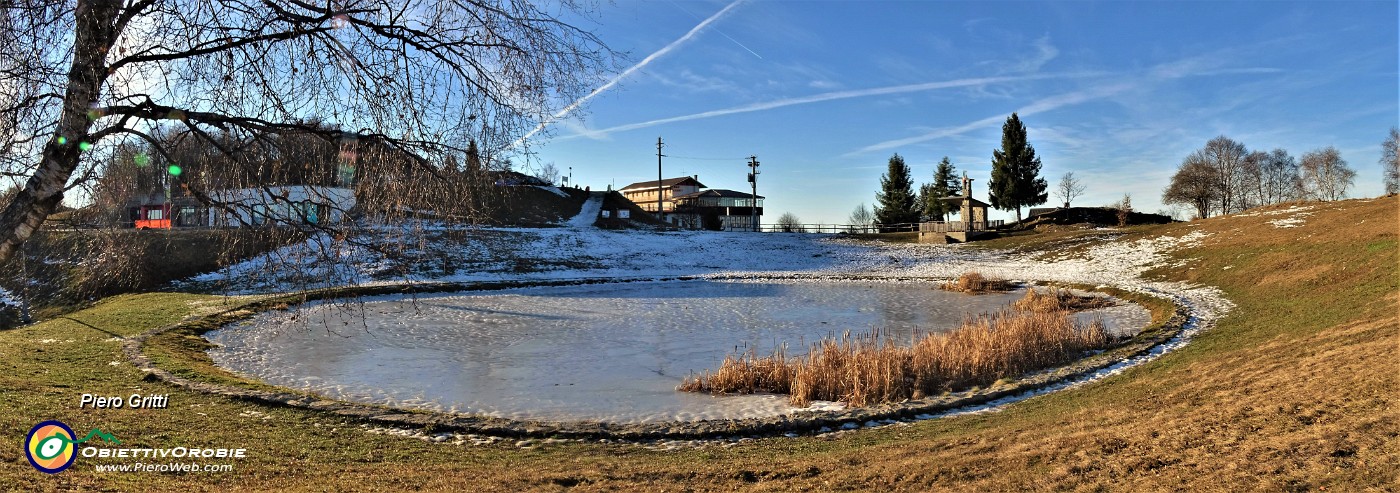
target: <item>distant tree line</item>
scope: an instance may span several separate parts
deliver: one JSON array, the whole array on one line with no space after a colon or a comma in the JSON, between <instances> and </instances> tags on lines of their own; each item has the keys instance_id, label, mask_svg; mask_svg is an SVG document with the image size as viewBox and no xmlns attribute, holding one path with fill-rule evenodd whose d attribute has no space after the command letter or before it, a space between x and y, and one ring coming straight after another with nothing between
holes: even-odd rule
<instances>
[{"instance_id":1,"label":"distant tree line","mask_svg":"<svg viewBox=\"0 0 1400 493\"><path fill-rule=\"evenodd\" d=\"M1354 182L1356 172L1351 169L1335 147L1330 146L1304 153L1300 161L1279 147L1270 151L1250 151L1241 143L1222 135L1209 140L1204 147L1193 152L1186 157L1163 192L1162 201L1167 204L1182 204L1194 208L1198 218L1233 213L1260 206L1299 200L1316 200L1331 201L1343 199Z\"/></svg>"},{"instance_id":2,"label":"distant tree line","mask_svg":"<svg viewBox=\"0 0 1400 493\"><path fill-rule=\"evenodd\" d=\"M1346 197L1356 175L1335 147L1330 146L1306 152L1297 160L1283 149L1251 151L1239 142L1222 135L1212 139L1186 157L1163 192L1162 203L1191 206L1200 218L1237 212L1259 206L1299 200L1339 200ZM956 170L946 155L937 166L931 183L922 184L915 194L910 169L903 157L896 153L889 158L887 172L882 175L873 213L862 203L850 216L851 225L894 224L946 220L947 215L957 210L955 202L943 199L962 195ZM1017 220L1022 219L1021 208L1044 204L1049 196L1047 181L1040 176L1042 163L1028 140L1025 126L1015 112L1003 124L1001 147L993 151L988 203L994 208L1016 212ZM1393 127L1382 145L1381 163L1386 194L1400 193L1400 131ZM1086 186L1070 172L1062 176L1054 191L1066 207L1085 192ZM1127 196L1113 208L1131 212L1130 200Z\"/></svg>"}]
</instances>

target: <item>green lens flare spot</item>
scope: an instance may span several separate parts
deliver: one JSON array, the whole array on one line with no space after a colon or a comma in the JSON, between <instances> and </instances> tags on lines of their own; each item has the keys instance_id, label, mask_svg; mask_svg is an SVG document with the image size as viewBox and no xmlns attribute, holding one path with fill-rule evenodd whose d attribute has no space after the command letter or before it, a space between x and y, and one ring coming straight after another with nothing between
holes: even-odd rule
<instances>
[{"instance_id":1,"label":"green lens flare spot","mask_svg":"<svg viewBox=\"0 0 1400 493\"><path fill-rule=\"evenodd\" d=\"M78 145L80 151L84 151L85 152L91 149L93 146L91 143L87 142L80 142Z\"/></svg>"},{"instance_id":2,"label":"green lens flare spot","mask_svg":"<svg viewBox=\"0 0 1400 493\"><path fill-rule=\"evenodd\" d=\"M66 145L67 141L66 137L61 136L57 138L57 143L60 145Z\"/></svg>"},{"instance_id":3,"label":"green lens flare spot","mask_svg":"<svg viewBox=\"0 0 1400 493\"><path fill-rule=\"evenodd\" d=\"M170 165L168 168L168 173L173 176L180 176L183 171L181 167L177 165Z\"/></svg>"},{"instance_id":4,"label":"green lens flare spot","mask_svg":"<svg viewBox=\"0 0 1400 493\"><path fill-rule=\"evenodd\" d=\"M143 167L148 165L150 159L148 155L142 153L134 156L133 159L134 163L139 167Z\"/></svg>"}]
</instances>

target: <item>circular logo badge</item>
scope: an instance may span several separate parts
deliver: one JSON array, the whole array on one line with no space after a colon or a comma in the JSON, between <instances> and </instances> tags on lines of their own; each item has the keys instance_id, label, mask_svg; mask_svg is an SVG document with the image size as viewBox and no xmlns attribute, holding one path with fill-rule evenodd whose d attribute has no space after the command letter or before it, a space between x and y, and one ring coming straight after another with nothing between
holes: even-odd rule
<instances>
[{"instance_id":1,"label":"circular logo badge","mask_svg":"<svg viewBox=\"0 0 1400 493\"><path fill-rule=\"evenodd\" d=\"M29 462L38 470L45 473L54 474L69 468L74 462L77 456L74 432L64 423L54 420L48 420L35 425L25 437L24 448Z\"/></svg>"}]
</instances>

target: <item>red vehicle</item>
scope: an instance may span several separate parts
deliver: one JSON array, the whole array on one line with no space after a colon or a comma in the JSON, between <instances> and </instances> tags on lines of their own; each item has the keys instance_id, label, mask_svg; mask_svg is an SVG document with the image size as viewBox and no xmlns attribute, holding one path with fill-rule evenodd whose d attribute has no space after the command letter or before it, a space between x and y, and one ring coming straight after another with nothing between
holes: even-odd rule
<instances>
[{"instance_id":1,"label":"red vehicle","mask_svg":"<svg viewBox=\"0 0 1400 493\"><path fill-rule=\"evenodd\" d=\"M171 229L171 208L170 204L154 204L140 206L135 217L134 227L137 229Z\"/></svg>"}]
</instances>

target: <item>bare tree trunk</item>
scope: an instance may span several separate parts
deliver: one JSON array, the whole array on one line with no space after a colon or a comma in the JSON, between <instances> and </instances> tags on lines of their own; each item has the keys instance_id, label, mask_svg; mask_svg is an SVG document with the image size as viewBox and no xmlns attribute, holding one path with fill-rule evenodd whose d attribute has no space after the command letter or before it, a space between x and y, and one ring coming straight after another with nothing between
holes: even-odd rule
<instances>
[{"instance_id":1,"label":"bare tree trunk","mask_svg":"<svg viewBox=\"0 0 1400 493\"><path fill-rule=\"evenodd\" d=\"M121 2L107 0L79 1L74 13L77 25L73 56L63 108L57 126L57 135L51 137L43 151L40 165L11 203L0 214L0 263L13 256L21 245L36 231L61 202L66 185L79 163L80 145L86 138L92 121L88 117L89 105L94 103L107 76L105 65L106 57L116 37L116 18Z\"/></svg>"}]
</instances>

